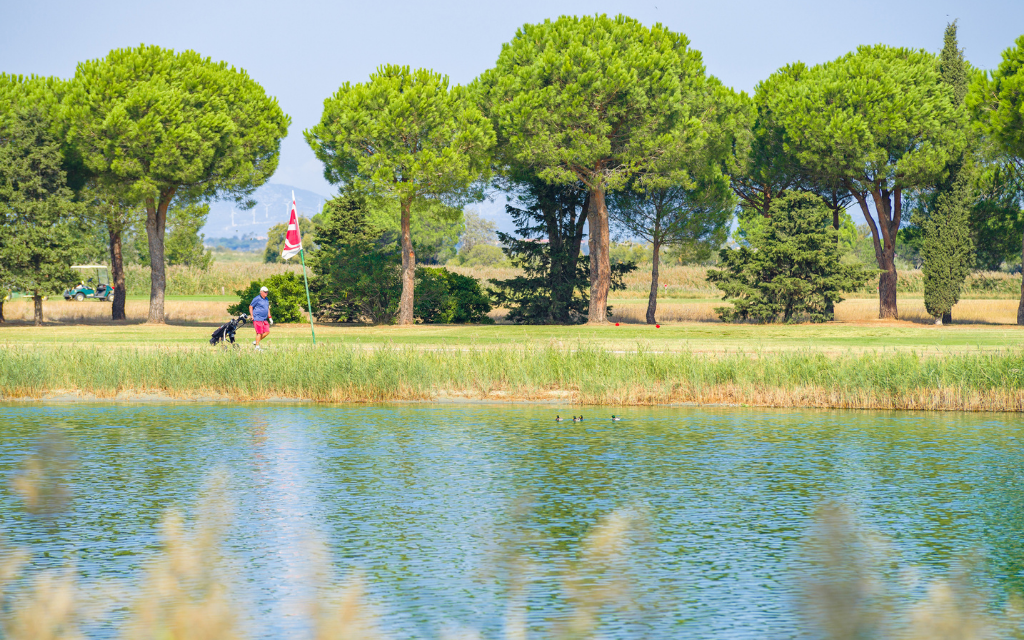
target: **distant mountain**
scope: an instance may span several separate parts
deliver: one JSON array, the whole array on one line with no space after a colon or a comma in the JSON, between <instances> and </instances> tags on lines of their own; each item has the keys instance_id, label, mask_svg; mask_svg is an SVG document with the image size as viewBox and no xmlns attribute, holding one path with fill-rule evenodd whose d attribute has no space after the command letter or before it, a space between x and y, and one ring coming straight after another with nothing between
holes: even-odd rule
<instances>
[{"instance_id":1,"label":"distant mountain","mask_svg":"<svg viewBox=\"0 0 1024 640\"><path fill-rule=\"evenodd\" d=\"M299 215L309 218L318 213L328 198L319 194L287 185L268 183L257 189L252 197L257 203L255 207L247 211L239 209L232 201L219 201L210 203L210 212L206 224L201 231L208 238L225 238L254 234L258 237L265 238L270 227L280 223L287 223L291 205L293 190Z\"/></svg>"}]
</instances>

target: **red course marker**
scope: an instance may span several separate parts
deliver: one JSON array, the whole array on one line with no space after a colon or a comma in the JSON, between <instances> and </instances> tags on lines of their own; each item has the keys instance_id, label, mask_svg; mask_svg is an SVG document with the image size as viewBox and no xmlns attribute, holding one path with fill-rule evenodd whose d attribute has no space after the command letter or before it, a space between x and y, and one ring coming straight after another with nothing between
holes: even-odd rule
<instances>
[{"instance_id":1,"label":"red course marker","mask_svg":"<svg viewBox=\"0 0 1024 640\"><path fill-rule=\"evenodd\" d=\"M660 324L656 324L656 328L660 328Z\"/></svg>"},{"instance_id":2,"label":"red course marker","mask_svg":"<svg viewBox=\"0 0 1024 640\"><path fill-rule=\"evenodd\" d=\"M617 326L618 328L619 324L618 321L616 324L615 322L615 326Z\"/></svg>"}]
</instances>

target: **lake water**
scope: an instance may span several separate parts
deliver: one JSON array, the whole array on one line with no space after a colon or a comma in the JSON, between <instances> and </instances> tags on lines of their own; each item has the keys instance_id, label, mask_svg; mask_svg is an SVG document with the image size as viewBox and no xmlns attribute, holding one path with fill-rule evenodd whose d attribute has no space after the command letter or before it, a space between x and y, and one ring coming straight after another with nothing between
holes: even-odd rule
<instances>
[{"instance_id":1,"label":"lake water","mask_svg":"<svg viewBox=\"0 0 1024 640\"><path fill-rule=\"evenodd\" d=\"M906 598L920 597L929 578L946 576L962 557L977 557L981 579L996 603L1024 591L1024 457L1021 416L700 408L622 409L623 422L610 422L608 408L585 408L585 423L554 422L554 414L572 415L574 408L521 405L398 405L378 406L143 404L1 404L0 521L9 542L30 549L34 569L74 565L84 583L139 580L147 560L159 547L158 522L169 507L193 517L205 480L222 468L235 517L223 532L236 600L245 603L245 625L253 638L301 637L308 631L305 614L311 574L329 564L337 582L359 570L391 636L433 638L453 629L477 629L489 637L501 637L513 567L526 567L528 620L534 630L544 629L572 609L562 589L562 577L577 566L584 538L601 519L616 511L632 518L628 549L629 607L605 610L602 631L609 638L782 638L799 636L796 600L806 567L803 543L822 504L845 503L861 525L886 541L891 556L885 571L922 578L907 586ZM64 447L50 447L49 468L59 470L69 496L62 511L29 514L11 482L49 433L59 433ZM111 635L117 611L93 627L95 635ZM325 546L327 561L312 560L316 540ZM614 577L604 574L581 577L596 584Z\"/></svg>"}]
</instances>

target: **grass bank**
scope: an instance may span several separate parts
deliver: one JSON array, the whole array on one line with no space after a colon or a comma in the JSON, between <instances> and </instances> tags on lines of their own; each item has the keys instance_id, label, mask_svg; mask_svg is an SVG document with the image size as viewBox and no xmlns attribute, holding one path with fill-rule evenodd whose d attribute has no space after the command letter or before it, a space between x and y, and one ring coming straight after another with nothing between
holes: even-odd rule
<instances>
[{"instance_id":1,"label":"grass bank","mask_svg":"<svg viewBox=\"0 0 1024 640\"><path fill-rule=\"evenodd\" d=\"M809 351L787 352L703 354L687 351L654 353L643 350L617 354L585 346L574 348L501 347L469 350L392 348L365 349L326 345L315 349L298 347L260 353L248 349L214 350L207 348L100 348L91 346L11 347L0 349L0 397L32 398L58 392L77 391L108 398L121 393L158 393L181 398L215 395L254 401L275 397L300 398L326 402L382 402L455 397L500 400L556 400L579 404L634 405L676 403L729 403L755 406L988 411L1024 411L1024 351L979 352L930 357L904 352L831 355Z\"/></svg>"}]
</instances>

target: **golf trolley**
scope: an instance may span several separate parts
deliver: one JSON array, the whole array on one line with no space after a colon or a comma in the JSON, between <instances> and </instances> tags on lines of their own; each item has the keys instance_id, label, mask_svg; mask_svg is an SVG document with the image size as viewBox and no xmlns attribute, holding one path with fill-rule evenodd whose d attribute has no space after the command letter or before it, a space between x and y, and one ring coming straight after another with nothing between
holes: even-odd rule
<instances>
[{"instance_id":1,"label":"golf trolley","mask_svg":"<svg viewBox=\"0 0 1024 640\"><path fill-rule=\"evenodd\" d=\"M224 324L214 331L210 340L210 345L216 345L223 342L226 347L228 343L235 345L235 335L238 328L245 324L249 317L246 313L239 314L239 316Z\"/></svg>"}]
</instances>

